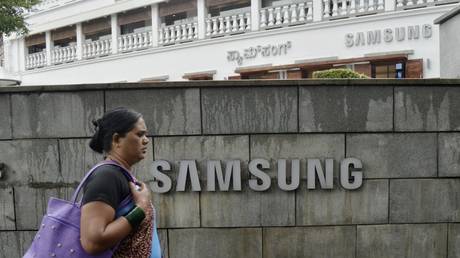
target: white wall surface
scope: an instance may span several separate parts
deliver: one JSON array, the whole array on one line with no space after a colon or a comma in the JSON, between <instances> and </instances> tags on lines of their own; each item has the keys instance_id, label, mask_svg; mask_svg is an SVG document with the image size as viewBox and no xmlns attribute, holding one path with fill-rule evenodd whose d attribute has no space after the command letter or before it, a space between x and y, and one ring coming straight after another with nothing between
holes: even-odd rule
<instances>
[{"instance_id":1,"label":"white wall surface","mask_svg":"<svg viewBox=\"0 0 460 258\"><path fill-rule=\"evenodd\" d=\"M460 78L460 19L460 15L458 14L451 18L444 23L440 25L440 58L441 62L440 66L441 70L441 77L446 78Z\"/></svg>"}]
</instances>

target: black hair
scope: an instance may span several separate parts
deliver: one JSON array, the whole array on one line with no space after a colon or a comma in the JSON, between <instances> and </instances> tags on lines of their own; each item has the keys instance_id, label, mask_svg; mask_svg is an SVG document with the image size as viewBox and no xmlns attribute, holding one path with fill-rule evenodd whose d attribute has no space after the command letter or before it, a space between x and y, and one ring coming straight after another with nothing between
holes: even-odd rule
<instances>
[{"instance_id":1,"label":"black hair","mask_svg":"<svg viewBox=\"0 0 460 258\"><path fill-rule=\"evenodd\" d=\"M89 144L90 148L95 151L99 153L103 153L104 151L107 153L111 150L112 144L112 138L115 133L119 134L122 138L125 134L132 130L137 122L142 116L141 114L133 110L128 109L124 107L119 107L105 113L102 118L91 121L95 127L95 132Z\"/></svg>"}]
</instances>

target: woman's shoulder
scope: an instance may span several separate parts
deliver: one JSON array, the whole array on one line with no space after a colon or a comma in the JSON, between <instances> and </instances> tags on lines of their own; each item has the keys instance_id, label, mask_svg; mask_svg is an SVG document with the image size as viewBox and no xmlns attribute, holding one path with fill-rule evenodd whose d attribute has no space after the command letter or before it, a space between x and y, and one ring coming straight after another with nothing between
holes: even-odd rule
<instances>
[{"instance_id":1,"label":"woman's shoulder","mask_svg":"<svg viewBox=\"0 0 460 258\"><path fill-rule=\"evenodd\" d=\"M127 177L123 173L122 169L117 166L113 165L106 164L96 168L91 176L88 180L84 187L83 204L93 201L101 201L105 202L111 206L115 209L119 204L130 192L128 181Z\"/></svg>"},{"instance_id":2,"label":"woman's shoulder","mask_svg":"<svg viewBox=\"0 0 460 258\"><path fill-rule=\"evenodd\" d=\"M105 164L96 168L91 176L91 178L103 177L104 178L111 178L122 181L128 183L128 180L123 171L122 168L119 167L115 165L109 164Z\"/></svg>"}]
</instances>

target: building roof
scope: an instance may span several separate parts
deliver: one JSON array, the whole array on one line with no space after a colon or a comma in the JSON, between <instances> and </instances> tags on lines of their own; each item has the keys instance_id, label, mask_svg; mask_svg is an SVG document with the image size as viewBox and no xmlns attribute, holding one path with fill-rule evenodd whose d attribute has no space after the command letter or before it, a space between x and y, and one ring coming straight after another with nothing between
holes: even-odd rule
<instances>
[{"instance_id":1,"label":"building roof","mask_svg":"<svg viewBox=\"0 0 460 258\"><path fill-rule=\"evenodd\" d=\"M460 5L456 5L458 6L454 8L449 11L441 16L434 20L434 24L438 24L440 25L448 20L453 17L460 13Z\"/></svg>"}]
</instances>

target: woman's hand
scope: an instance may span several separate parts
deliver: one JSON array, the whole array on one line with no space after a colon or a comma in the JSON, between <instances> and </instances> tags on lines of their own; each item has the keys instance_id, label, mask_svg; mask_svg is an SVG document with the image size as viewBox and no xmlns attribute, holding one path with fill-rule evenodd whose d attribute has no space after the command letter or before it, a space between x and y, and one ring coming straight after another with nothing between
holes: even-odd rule
<instances>
[{"instance_id":1,"label":"woman's hand","mask_svg":"<svg viewBox=\"0 0 460 258\"><path fill-rule=\"evenodd\" d=\"M145 211L150 205L150 191L146 185L142 182L138 181L138 185L136 185L132 182L129 183L134 202L136 203L136 205L143 209Z\"/></svg>"}]
</instances>

